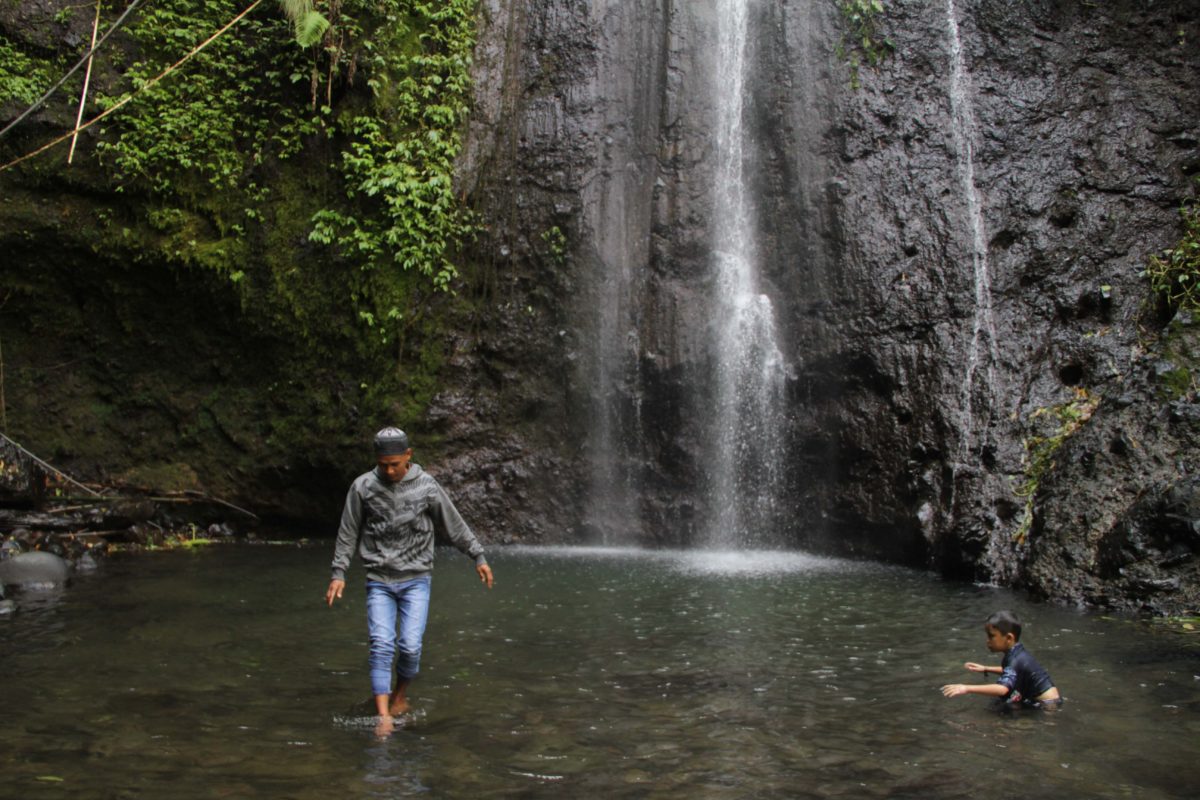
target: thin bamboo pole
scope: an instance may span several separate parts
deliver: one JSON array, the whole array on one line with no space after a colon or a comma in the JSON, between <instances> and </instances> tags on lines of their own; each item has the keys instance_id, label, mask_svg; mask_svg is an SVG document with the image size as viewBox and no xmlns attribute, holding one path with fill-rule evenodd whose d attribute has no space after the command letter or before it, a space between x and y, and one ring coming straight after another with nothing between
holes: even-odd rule
<instances>
[{"instance_id":1,"label":"thin bamboo pole","mask_svg":"<svg viewBox=\"0 0 1200 800\"><path fill-rule=\"evenodd\" d=\"M71 165L76 147L80 126L82 122L90 80L101 12L102 0L97 0L91 43L77 117L76 125L73 134L68 156L67 163Z\"/></svg>"},{"instance_id":2,"label":"thin bamboo pole","mask_svg":"<svg viewBox=\"0 0 1200 800\"><path fill-rule=\"evenodd\" d=\"M64 134L28 153L0 166L0 172L7 170L71 138L73 134L88 128L114 113L135 97L151 88L168 75L176 70L259 6L264 0L254 0L254 2L232 20L190 51L186 55L141 86L125 95L111 107L81 125L76 126L75 130Z\"/></svg>"},{"instance_id":3,"label":"thin bamboo pole","mask_svg":"<svg viewBox=\"0 0 1200 800\"><path fill-rule=\"evenodd\" d=\"M99 493L75 480L60 470L41 459L25 448L4 434L0 432L0 441L15 449L43 468L54 473L66 481L82 489L90 495L99 497Z\"/></svg>"}]
</instances>

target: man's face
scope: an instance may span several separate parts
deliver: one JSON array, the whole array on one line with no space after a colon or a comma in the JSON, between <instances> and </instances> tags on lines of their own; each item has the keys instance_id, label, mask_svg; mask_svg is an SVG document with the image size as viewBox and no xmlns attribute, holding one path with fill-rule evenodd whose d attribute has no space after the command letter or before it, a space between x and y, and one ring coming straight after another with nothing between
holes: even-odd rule
<instances>
[{"instance_id":1,"label":"man's face","mask_svg":"<svg viewBox=\"0 0 1200 800\"><path fill-rule=\"evenodd\" d=\"M411 448L402 454L377 456L377 464L379 472L385 480L392 483L399 482L407 472L412 454Z\"/></svg>"},{"instance_id":2,"label":"man's face","mask_svg":"<svg viewBox=\"0 0 1200 800\"><path fill-rule=\"evenodd\" d=\"M999 629L986 624L985 628L987 648L992 652L1007 652L1015 643L1015 637L1012 633L1004 634Z\"/></svg>"}]
</instances>

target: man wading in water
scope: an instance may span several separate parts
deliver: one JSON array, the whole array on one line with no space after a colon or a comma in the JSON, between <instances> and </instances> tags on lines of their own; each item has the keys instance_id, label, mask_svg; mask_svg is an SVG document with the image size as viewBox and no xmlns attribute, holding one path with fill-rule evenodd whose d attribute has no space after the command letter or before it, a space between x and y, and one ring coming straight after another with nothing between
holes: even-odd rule
<instances>
[{"instance_id":1,"label":"man wading in water","mask_svg":"<svg viewBox=\"0 0 1200 800\"><path fill-rule=\"evenodd\" d=\"M407 688L419 669L422 639L428 615L435 528L447 536L458 549L475 559L475 570L489 590L494 578L484 556L484 550L437 481L411 460L412 453L406 433L391 426L378 432L373 440L377 467L357 478L350 487L339 527L332 566L332 578L324 598L330 607L345 589L345 572L356 548L366 569L367 615L370 642L369 669L376 709L380 720L377 732L384 736L393 730L393 717L408 710ZM397 683L392 690L393 659Z\"/></svg>"}]
</instances>

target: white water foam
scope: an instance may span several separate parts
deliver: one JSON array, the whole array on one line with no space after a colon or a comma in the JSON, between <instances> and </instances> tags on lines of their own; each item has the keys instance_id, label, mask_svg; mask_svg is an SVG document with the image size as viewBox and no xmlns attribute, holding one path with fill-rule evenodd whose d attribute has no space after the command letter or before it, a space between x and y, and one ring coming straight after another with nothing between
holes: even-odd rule
<instances>
[{"instance_id":1,"label":"white water foam","mask_svg":"<svg viewBox=\"0 0 1200 800\"><path fill-rule=\"evenodd\" d=\"M375 730L379 723L379 716L353 713L333 715L332 720L334 727L353 730ZM393 718L394 729L398 731L422 720L426 717L426 711L419 709L413 709Z\"/></svg>"},{"instance_id":2,"label":"white water foam","mask_svg":"<svg viewBox=\"0 0 1200 800\"><path fill-rule=\"evenodd\" d=\"M504 548L504 552L559 558L608 559L634 559L658 563L689 574L755 576L833 572L843 572L868 568L869 564L795 551L773 550L653 550L630 547L514 545Z\"/></svg>"}]
</instances>

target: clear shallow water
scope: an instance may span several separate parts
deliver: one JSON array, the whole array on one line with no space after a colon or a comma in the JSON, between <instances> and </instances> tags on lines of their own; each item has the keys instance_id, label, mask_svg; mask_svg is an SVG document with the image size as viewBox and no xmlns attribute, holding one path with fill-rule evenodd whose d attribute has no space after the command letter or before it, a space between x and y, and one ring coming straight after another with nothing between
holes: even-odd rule
<instances>
[{"instance_id":1,"label":"clear shallow water","mask_svg":"<svg viewBox=\"0 0 1200 800\"><path fill-rule=\"evenodd\" d=\"M919 572L788 554L716 554L514 548L492 552L498 583L490 594L478 586L467 558L440 551L421 676L413 686L415 718L389 738L379 739L358 707L368 694L361 569L355 564L346 600L331 610L322 603L331 548L228 548L116 557L60 595L25 599L19 616L0 621L0 796L30 798L618 797L1157 798L1200 796L1200 656L1180 638L1119 620L1032 605L1003 590L946 584ZM1069 701L1061 714L998 714L981 698L942 699L941 684L978 679L960 668L964 660L995 661L984 649L980 620L1000 607L1011 607L1028 621L1024 642L1049 670Z\"/></svg>"}]
</instances>

